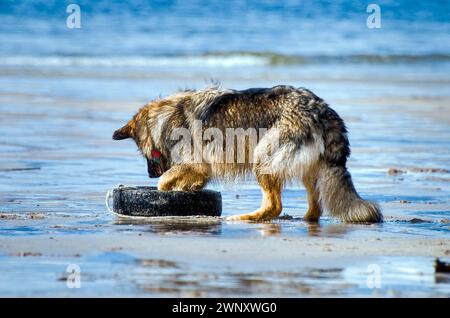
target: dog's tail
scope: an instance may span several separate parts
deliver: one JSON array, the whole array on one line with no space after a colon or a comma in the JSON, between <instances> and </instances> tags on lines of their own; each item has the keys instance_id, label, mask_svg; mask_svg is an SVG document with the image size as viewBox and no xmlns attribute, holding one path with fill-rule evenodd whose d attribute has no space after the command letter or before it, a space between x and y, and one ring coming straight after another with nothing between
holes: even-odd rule
<instances>
[{"instance_id":1,"label":"dog's tail","mask_svg":"<svg viewBox=\"0 0 450 318\"><path fill-rule=\"evenodd\" d=\"M322 161L319 169L317 185L320 195L320 200L322 207L326 210L333 216L339 217L342 221L347 222L373 223L382 222L383 218L379 206L375 203L368 201L362 199L357 192L353 184L350 173L346 169L345 165L333 165Z\"/></svg>"}]
</instances>

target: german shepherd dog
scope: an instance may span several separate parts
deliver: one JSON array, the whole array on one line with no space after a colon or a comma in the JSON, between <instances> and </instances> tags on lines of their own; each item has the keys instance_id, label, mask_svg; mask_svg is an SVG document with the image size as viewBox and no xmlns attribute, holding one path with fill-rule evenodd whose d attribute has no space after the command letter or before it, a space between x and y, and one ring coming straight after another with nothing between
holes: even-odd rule
<instances>
[{"instance_id":1,"label":"german shepherd dog","mask_svg":"<svg viewBox=\"0 0 450 318\"><path fill-rule=\"evenodd\" d=\"M287 182L302 181L306 189L309 207L303 219L316 223L324 210L346 222L382 222L383 217L377 204L362 199L356 191L346 165L350 151L345 124L338 114L321 99L307 89L288 86L276 86L271 88L253 88L245 90L230 90L214 87L198 90L181 91L165 98L155 100L142 107L126 125L114 132L113 139L118 140L132 138L146 159L149 177L160 177L157 188L162 191L176 190L183 191L200 191L212 178L225 179L253 172L262 190L263 197L261 207L253 213L232 216L227 219L236 220L267 221L279 216L282 210L281 191ZM237 160L239 145L234 143L235 135L228 139L228 133L231 128L247 131L266 131L252 147L248 133L243 140L245 150L251 152L242 160ZM179 137L173 138L177 129L191 134L186 144L194 148L185 147L181 150ZM230 147L213 141L222 141L221 134L234 145ZM209 138L203 135L208 132Z\"/></svg>"}]
</instances>

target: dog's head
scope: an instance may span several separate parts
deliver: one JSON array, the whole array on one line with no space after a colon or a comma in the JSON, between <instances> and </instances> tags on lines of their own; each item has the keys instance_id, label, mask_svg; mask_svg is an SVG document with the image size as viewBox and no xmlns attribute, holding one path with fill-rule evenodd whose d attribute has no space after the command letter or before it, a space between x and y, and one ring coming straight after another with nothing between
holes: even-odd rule
<instances>
[{"instance_id":1,"label":"dog's head","mask_svg":"<svg viewBox=\"0 0 450 318\"><path fill-rule=\"evenodd\" d=\"M121 140L130 138L134 140L142 154L146 158L148 175L151 178L156 178L162 175L166 171L167 161L163 154L156 145L158 141L153 140L151 132L151 115L149 117L150 107L146 106L139 111L126 125L116 130L112 137L115 140Z\"/></svg>"}]
</instances>

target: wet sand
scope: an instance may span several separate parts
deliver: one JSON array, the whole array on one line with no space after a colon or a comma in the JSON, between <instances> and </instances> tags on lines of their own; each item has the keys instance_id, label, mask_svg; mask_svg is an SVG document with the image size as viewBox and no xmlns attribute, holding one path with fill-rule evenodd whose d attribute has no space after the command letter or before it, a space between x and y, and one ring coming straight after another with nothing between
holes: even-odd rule
<instances>
[{"instance_id":1,"label":"wet sand","mask_svg":"<svg viewBox=\"0 0 450 318\"><path fill-rule=\"evenodd\" d=\"M184 233L184 235L165 233L155 236L142 229L107 235L98 234L34 237L31 244L30 238L19 237L2 239L1 247L4 254L0 267L5 276L3 280L10 285L17 284L14 291L2 289L2 294L8 296L19 294L29 296L41 295L82 296L222 296L291 296L447 296L450 291L448 276L435 274L433 267L435 255L450 255L446 239L386 236L350 237L340 234L325 237L301 234L284 237L281 233L275 234L279 228L288 226L303 227L300 221L295 225L282 223L273 225L260 225L255 228L240 227L254 234L246 238L214 237ZM65 279L68 275L65 271L67 264L80 265L82 284L80 289L67 289ZM368 288L367 280L371 272L371 266L379 266L381 282L380 289ZM224 230L234 231L230 226L224 226ZM24 286L19 282L28 282Z\"/></svg>"},{"instance_id":2,"label":"wet sand","mask_svg":"<svg viewBox=\"0 0 450 318\"><path fill-rule=\"evenodd\" d=\"M155 71L142 79L132 79L115 75L107 78L97 75L88 76L44 75L2 74L3 85L0 91L0 271L0 295L5 296L271 296L307 297L314 296L450 297L450 279L448 274L436 274L434 267L435 259L450 260L450 104L448 79L437 79L428 84L423 80L386 77L376 80L370 77L337 79L312 77L280 69L243 76L236 70L222 71L223 86L227 87L270 86L281 83L308 87L327 100L342 116L349 127L352 150L349 169L362 196L380 203L387 221L380 225L349 225L325 216L318 225L305 223L301 219L307 208L304 188L293 185L283 192L284 214L282 219L263 224L233 223L212 219L168 219L145 222L118 218L108 212L104 204L105 192L118 184L153 185L157 182L146 177L145 163L131 141L113 142L110 135L145 101L178 88L204 86L204 77L213 77L208 71L180 73L166 71L162 81ZM253 211L259 206L260 190L252 179L234 184L213 183L209 187L222 192L224 215ZM78 264L81 270L81 289L66 288L68 264ZM380 288L371 288L368 284L375 267L380 273Z\"/></svg>"}]
</instances>

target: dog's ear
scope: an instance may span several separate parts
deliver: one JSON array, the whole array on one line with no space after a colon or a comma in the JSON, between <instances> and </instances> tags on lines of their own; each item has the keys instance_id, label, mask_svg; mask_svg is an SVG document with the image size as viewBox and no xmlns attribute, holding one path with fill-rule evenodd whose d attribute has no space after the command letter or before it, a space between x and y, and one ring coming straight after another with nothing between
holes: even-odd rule
<instances>
[{"instance_id":1,"label":"dog's ear","mask_svg":"<svg viewBox=\"0 0 450 318\"><path fill-rule=\"evenodd\" d=\"M119 140L126 139L131 137L131 126L128 124L115 131L112 137L115 140Z\"/></svg>"}]
</instances>

